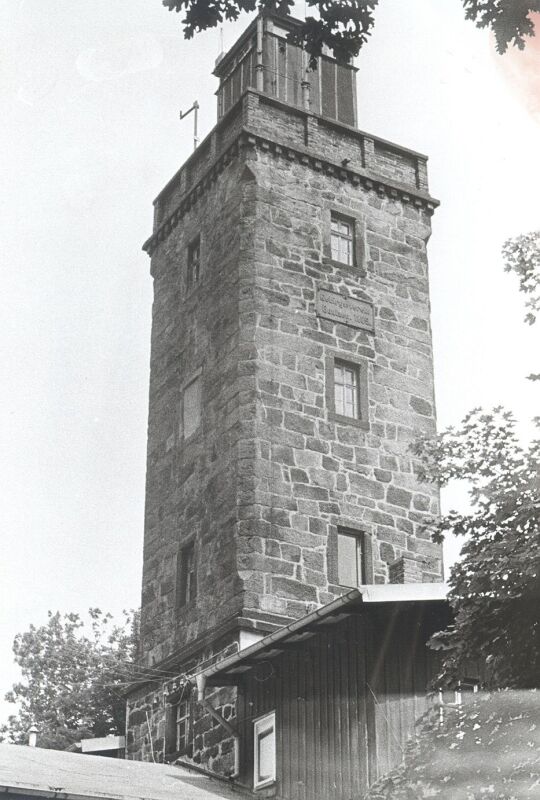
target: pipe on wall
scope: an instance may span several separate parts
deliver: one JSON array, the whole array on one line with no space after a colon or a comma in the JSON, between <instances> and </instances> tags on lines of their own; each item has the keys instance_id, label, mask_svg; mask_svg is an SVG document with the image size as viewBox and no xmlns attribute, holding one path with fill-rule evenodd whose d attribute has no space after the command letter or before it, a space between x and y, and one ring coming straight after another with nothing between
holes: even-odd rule
<instances>
[{"instance_id":1,"label":"pipe on wall","mask_svg":"<svg viewBox=\"0 0 540 800\"><path fill-rule=\"evenodd\" d=\"M263 52L263 18L259 15L257 21L256 44L256 87L258 91L264 91L264 75Z\"/></svg>"},{"instance_id":2,"label":"pipe on wall","mask_svg":"<svg viewBox=\"0 0 540 800\"><path fill-rule=\"evenodd\" d=\"M206 676L200 674L196 676L197 692L197 700L208 713L230 734L233 739L233 753L234 763L233 772L229 777L236 780L240 774L240 736L236 729L214 708L209 700L205 698L206 682Z\"/></svg>"}]
</instances>

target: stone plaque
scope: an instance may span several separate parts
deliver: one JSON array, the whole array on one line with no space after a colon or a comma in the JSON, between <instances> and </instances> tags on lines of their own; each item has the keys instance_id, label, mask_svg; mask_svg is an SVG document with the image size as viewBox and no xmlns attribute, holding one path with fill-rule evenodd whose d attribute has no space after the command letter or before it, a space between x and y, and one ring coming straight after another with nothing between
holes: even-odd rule
<instances>
[{"instance_id":1,"label":"stone plaque","mask_svg":"<svg viewBox=\"0 0 540 800\"><path fill-rule=\"evenodd\" d=\"M342 295L328 290L318 289L316 300L316 312L318 316L353 327L374 332L374 321L373 306L371 303Z\"/></svg>"}]
</instances>

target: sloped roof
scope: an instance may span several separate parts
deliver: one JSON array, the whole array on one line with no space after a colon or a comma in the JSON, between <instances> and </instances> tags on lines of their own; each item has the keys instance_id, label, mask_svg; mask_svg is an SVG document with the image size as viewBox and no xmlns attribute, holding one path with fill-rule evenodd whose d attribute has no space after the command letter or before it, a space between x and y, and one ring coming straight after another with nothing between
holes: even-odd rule
<instances>
[{"instance_id":1,"label":"sloped roof","mask_svg":"<svg viewBox=\"0 0 540 800\"><path fill-rule=\"evenodd\" d=\"M0 744L0 794L6 792L67 800L87 800L91 798L102 800L185 800L238 800L240 794L225 783L184 767L124 760L8 744Z\"/></svg>"},{"instance_id":2,"label":"sloped roof","mask_svg":"<svg viewBox=\"0 0 540 800\"><path fill-rule=\"evenodd\" d=\"M209 685L237 684L243 674L259 663L282 653L280 643L285 648L292 643L297 644L315 636L329 626L339 623L350 615L363 612L368 613L370 607L394 604L402 606L413 604L447 604L448 585L442 583L422 583L365 585L347 592L332 602L289 624L269 634L254 644L220 661L205 669L200 673Z\"/></svg>"}]
</instances>

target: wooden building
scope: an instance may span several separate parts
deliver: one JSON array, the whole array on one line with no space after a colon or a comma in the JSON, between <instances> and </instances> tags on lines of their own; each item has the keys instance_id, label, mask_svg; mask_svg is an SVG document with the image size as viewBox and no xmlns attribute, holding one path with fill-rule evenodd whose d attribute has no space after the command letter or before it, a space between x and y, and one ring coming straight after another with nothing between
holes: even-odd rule
<instances>
[{"instance_id":1,"label":"wooden building","mask_svg":"<svg viewBox=\"0 0 540 800\"><path fill-rule=\"evenodd\" d=\"M428 709L430 681L436 676L436 655L425 646L431 634L447 625L450 615L443 584L369 586L353 590L328 605L283 628L242 651L205 670L196 677L201 701L209 686L235 685L238 691L236 733L238 740L238 783L263 795L289 800L348 800L361 797L370 784L402 761L404 746L415 733L415 722Z\"/></svg>"}]
</instances>

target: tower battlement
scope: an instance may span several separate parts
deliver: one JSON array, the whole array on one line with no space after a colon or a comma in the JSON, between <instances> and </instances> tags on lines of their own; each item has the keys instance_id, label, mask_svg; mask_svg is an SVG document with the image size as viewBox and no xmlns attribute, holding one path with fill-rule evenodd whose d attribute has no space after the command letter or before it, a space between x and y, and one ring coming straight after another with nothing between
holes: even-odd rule
<instances>
[{"instance_id":1,"label":"tower battlement","mask_svg":"<svg viewBox=\"0 0 540 800\"><path fill-rule=\"evenodd\" d=\"M164 240L183 215L214 181L226 165L238 155L239 148L257 146L336 177L392 197L398 197L432 213L439 203L429 193L427 166L427 156L308 110L291 106L263 92L247 87L238 102L219 122L158 195L155 201L154 231L143 247L151 255L159 242Z\"/></svg>"}]
</instances>

